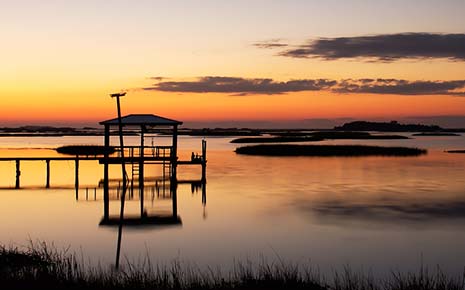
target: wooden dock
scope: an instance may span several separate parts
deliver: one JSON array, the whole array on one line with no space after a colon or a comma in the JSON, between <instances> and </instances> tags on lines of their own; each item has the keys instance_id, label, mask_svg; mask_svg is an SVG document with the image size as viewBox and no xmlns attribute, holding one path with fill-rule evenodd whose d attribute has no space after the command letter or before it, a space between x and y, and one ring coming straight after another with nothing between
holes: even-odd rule
<instances>
[{"instance_id":1,"label":"wooden dock","mask_svg":"<svg viewBox=\"0 0 465 290\"><path fill-rule=\"evenodd\" d=\"M95 156L77 156L75 157L4 157L0 158L0 161L9 162L14 161L16 164L16 173L15 188L18 189L20 188L21 164L21 161L36 161L45 162L46 166L46 175L45 188L50 188L50 161L75 161L75 184L77 188L78 186L79 161L84 160L98 160L99 158Z\"/></svg>"},{"instance_id":2,"label":"wooden dock","mask_svg":"<svg viewBox=\"0 0 465 290\"><path fill-rule=\"evenodd\" d=\"M111 165L122 165L122 186L115 189L118 197L121 189L121 212L119 222L121 230L124 222L135 224L179 224L180 220L177 214L177 169L178 165L191 166L200 166L202 171L200 181L190 182L192 191L202 190L202 203L206 204L206 166L207 162L206 153L206 141L202 140L201 154L192 153L190 160L179 160L177 153L178 145L178 126L182 125L182 122L150 114L133 114L122 117L120 115L118 98L118 118L107 120L99 123L104 126L104 138L103 142L105 149L118 148L110 143L111 130L117 126L119 130L120 142L119 150L114 154L109 154L110 150L104 150L103 155L93 156L82 155L57 157L0 157L0 162L15 162L16 177L14 189L21 189L21 162L29 161L36 162L44 162L46 173L45 188L51 188L50 179L50 163L61 161L75 161L75 179L76 199L78 199L79 191L79 161L96 161L103 166L103 184L99 183L98 187L103 186L103 201L104 207L102 224L115 225L116 221L109 216L110 198L110 190L113 190L110 181L109 170ZM149 164L161 164L163 173L162 181L169 181L169 190L172 201L172 215L168 217L149 217L144 214L144 190L145 182L144 167ZM137 185L140 197L140 214L138 218L123 220L125 193L129 186ZM153 127L169 128L172 138L171 145L155 146L145 144L145 134ZM123 140L123 128L132 128L131 134L137 132L141 142L136 146L125 146ZM165 191L165 183L161 186L154 186ZM130 166L130 178L127 170L126 166ZM96 188L93 194L96 200ZM86 189L86 199L88 196L88 189ZM118 97L122 94L114 94Z\"/></svg>"},{"instance_id":3,"label":"wooden dock","mask_svg":"<svg viewBox=\"0 0 465 290\"><path fill-rule=\"evenodd\" d=\"M143 157L139 156L130 155L123 160L121 157L113 156L105 158L101 156L86 156L64 157L0 157L0 162L15 162L15 173L16 171L15 189L20 189L21 163L24 162L44 162L46 174L45 188L51 188L50 179L51 172L50 167L50 163L60 161L74 161L75 165L75 186L79 187L79 161L97 161L101 164L120 164L123 162L129 166L134 167L135 164L161 164L167 166L171 160L170 157L162 156L155 156L147 155ZM177 161L177 165L195 165L205 167L206 165L206 160L183 160ZM204 171L202 168L202 180L205 180ZM135 173L133 170L131 172Z\"/></svg>"}]
</instances>

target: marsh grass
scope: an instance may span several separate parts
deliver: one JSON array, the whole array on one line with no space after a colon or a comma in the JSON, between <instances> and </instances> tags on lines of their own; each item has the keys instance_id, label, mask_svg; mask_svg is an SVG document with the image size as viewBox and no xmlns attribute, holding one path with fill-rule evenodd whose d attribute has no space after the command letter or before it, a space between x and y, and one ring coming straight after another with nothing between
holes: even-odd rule
<instances>
[{"instance_id":1,"label":"marsh grass","mask_svg":"<svg viewBox=\"0 0 465 290\"><path fill-rule=\"evenodd\" d=\"M232 143L275 143L296 142L303 142L318 141L322 141L325 139L321 138L312 136L281 136L277 137L258 137L240 138L234 139L229 142Z\"/></svg>"},{"instance_id":2,"label":"marsh grass","mask_svg":"<svg viewBox=\"0 0 465 290\"><path fill-rule=\"evenodd\" d=\"M450 153L465 153L465 150L448 150L445 152Z\"/></svg>"},{"instance_id":3,"label":"marsh grass","mask_svg":"<svg viewBox=\"0 0 465 290\"><path fill-rule=\"evenodd\" d=\"M2 289L187 289L295 289L362 290L407 290L422 289L447 290L464 289L464 277L448 277L438 268L431 274L426 267L421 267L417 273L408 273L392 272L387 279L375 279L371 274L362 272L354 272L348 265L341 271L335 272L329 280L320 274L318 270L312 267L294 263L288 263L279 258L274 263L262 258L257 264L249 260L234 263L232 270L225 273L218 268L210 268L202 269L194 264L184 263L178 259L167 265L153 264L148 257L136 263L127 261L121 269L117 271L111 268L105 268L101 266L92 267L84 265L83 258L64 250L59 250L45 243L32 243L27 248L21 248L0 246L0 284Z\"/></svg>"},{"instance_id":4,"label":"marsh grass","mask_svg":"<svg viewBox=\"0 0 465 290\"><path fill-rule=\"evenodd\" d=\"M297 132L273 133L274 137L254 137L240 138L234 139L229 143L277 143L300 142L316 141L331 140L344 139L367 140L373 139L378 140L406 139L410 139L408 137L400 135L373 135L368 132L335 131L319 131L315 132L307 133Z\"/></svg>"},{"instance_id":5,"label":"marsh grass","mask_svg":"<svg viewBox=\"0 0 465 290\"><path fill-rule=\"evenodd\" d=\"M417 133L411 135L413 136L461 136L460 134L447 132L424 132L422 133Z\"/></svg>"},{"instance_id":6,"label":"marsh grass","mask_svg":"<svg viewBox=\"0 0 465 290\"><path fill-rule=\"evenodd\" d=\"M256 145L239 147L234 151L238 154L269 156L324 156L328 157L335 156L349 157L362 156L418 156L427 153L427 150L423 149L406 147L387 147L379 146L357 145L299 145L277 144L266 144L264 145Z\"/></svg>"},{"instance_id":7,"label":"marsh grass","mask_svg":"<svg viewBox=\"0 0 465 290\"><path fill-rule=\"evenodd\" d=\"M112 154L116 151L114 147L108 147L97 145L65 145L67 146L62 146L55 149L59 153L69 155L92 155L94 156L108 154Z\"/></svg>"}]
</instances>

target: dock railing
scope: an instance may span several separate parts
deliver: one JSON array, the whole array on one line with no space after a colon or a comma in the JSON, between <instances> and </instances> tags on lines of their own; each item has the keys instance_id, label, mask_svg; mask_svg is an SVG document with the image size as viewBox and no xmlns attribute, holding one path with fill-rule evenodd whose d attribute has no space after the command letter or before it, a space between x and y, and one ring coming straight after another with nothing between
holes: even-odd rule
<instances>
[{"instance_id":1,"label":"dock railing","mask_svg":"<svg viewBox=\"0 0 465 290\"><path fill-rule=\"evenodd\" d=\"M143 150L143 156L145 157L164 158L171 158L172 146L144 146L142 150ZM130 157L130 158L142 156L141 151L141 146L125 146L124 149L125 157ZM121 157L121 152L120 148L116 148L116 151L117 157Z\"/></svg>"}]
</instances>

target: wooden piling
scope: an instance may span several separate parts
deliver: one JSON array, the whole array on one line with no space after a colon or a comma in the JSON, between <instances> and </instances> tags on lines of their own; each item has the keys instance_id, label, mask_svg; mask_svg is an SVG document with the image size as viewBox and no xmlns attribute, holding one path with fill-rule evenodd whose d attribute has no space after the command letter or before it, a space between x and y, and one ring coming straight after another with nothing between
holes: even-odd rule
<instances>
[{"instance_id":1,"label":"wooden piling","mask_svg":"<svg viewBox=\"0 0 465 290\"><path fill-rule=\"evenodd\" d=\"M107 220L109 219L109 166L108 159L109 155L107 151L108 150L105 150L104 157L104 182L103 186L104 214L104 219ZM110 129L108 125L105 125L104 144L105 148L109 148L110 146ZM119 197L119 187L118 185L117 193L118 199Z\"/></svg>"},{"instance_id":2,"label":"wooden piling","mask_svg":"<svg viewBox=\"0 0 465 290\"><path fill-rule=\"evenodd\" d=\"M140 205L140 213L141 219L144 215L144 187L142 186L143 187L139 187L139 191Z\"/></svg>"},{"instance_id":3,"label":"wooden piling","mask_svg":"<svg viewBox=\"0 0 465 290\"><path fill-rule=\"evenodd\" d=\"M46 188L50 188L50 161L48 158L46 161Z\"/></svg>"},{"instance_id":4,"label":"wooden piling","mask_svg":"<svg viewBox=\"0 0 465 290\"><path fill-rule=\"evenodd\" d=\"M177 216L177 184L178 183L174 182L170 184L171 195L172 199L172 212L173 218L176 218Z\"/></svg>"},{"instance_id":5,"label":"wooden piling","mask_svg":"<svg viewBox=\"0 0 465 290\"><path fill-rule=\"evenodd\" d=\"M80 158L76 157L75 162L75 182L76 196L76 200L78 199L79 183L79 159Z\"/></svg>"},{"instance_id":6,"label":"wooden piling","mask_svg":"<svg viewBox=\"0 0 465 290\"><path fill-rule=\"evenodd\" d=\"M139 170L138 175L139 173L139 187L143 193L144 183L144 166L145 162L144 157L144 136L145 126L141 126L141 132L140 147L140 151Z\"/></svg>"},{"instance_id":7,"label":"wooden piling","mask_svg":"<svg viewBox=\"0 0 465 290\"><path fill-rule=\"evenodd\" d=\"M205 183L206 181L206 165L207 161L206 156L206 140L202 140L202 158L201 162L202 170L202 182Z\"/></svg>"},{"instance_id":8,"label":"wooden piling","mask_svg":"<svg viewBox=\"0 0 465 290\"><path fill-rule=\"evenodd\" d=\"M20 161L18 158L16 161L16 177L15 188L18 189L20 188L20 177L21 173L20 168Z\"/></svg>"},{"instance_id":9,"label":"wooden piling","mask_svg":"<svg viewBox=\"0 0 465 290\"><path fill-rule=\"evenodd\" d=\"M179 126L175 125L173 127L172 145L171 160L171 172L170 176L171 182L176 182L177 178L177 162L178 164L177 155L177 143L178 127Z\"/></svg>"}]
</instances>

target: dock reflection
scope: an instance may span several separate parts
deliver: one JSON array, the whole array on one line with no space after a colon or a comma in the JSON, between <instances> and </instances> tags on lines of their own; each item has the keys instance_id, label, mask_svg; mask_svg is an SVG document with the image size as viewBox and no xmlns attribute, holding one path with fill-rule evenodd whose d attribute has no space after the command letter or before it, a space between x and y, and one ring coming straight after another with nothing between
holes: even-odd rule
<instances>
[{"instance_id":1,"label":"dock reflection","mask_svg":"<svg viewBox=\"0 0 465 290\"><path fill-rule=\"evenodd\" d=\"M122 180L115 179L110 181L107 186L108 192L108 198L103 198L104 208L104 214L98 226L118 228L116 256L118 262L122 246L123 228L140 229L153 229L171 227L178 227L182 226L182 220L178 212L178 186L189 185L192 194L202 192L203 217L206 218L206 180L181 180L175 181L171 179L155 178L148 178L141 184L134 180L130 180L126 189L126 193L123 203L118 203L123 197L122 193L124 189ZM124 212L123 217L119 214L110 214L110 202L114 205L120 204L120 208L126 202L130 203L139 202L139 207L138 212L134 214L134 211ZM85 201L97 201L97 192L96 188L90 190L86 187L85 196ZM167 200L171 200L171 210L157 210L154 206ZM79 195L80 191L79 187L76 187L76 199L80 200ZM99 186L103 186L100 182Z\"/></svg>"},{"instance_id":2,"label":"dock reflection","mask_svg":"<svg viewBox=\"0 0 465 290\"><path fill-rule=\"evenodd\" d=\"M150 227L164 226L183 225L177 209L177 192L178 184L164 181L160 182L156 181L152 186L143 186L137 185L137 193L132 181L129 187L127 198L128 202L134 201L139 202L139 211L137 214L133 213L125 213L122 220L119 214L117 215L110 215L110 200L119 200L121 197L122 188L118 186L113 194L110 194L110 199L104 199L104 216L98 225L105 226L117 226L121 224L129 226L152 226ZM166 209L164 211L154 210L156 201L160 203L169 199L171 200L171 210L167 212Z\"/></svg>"},{"instance_id":3,"label":"dock reflection","mask_svg":"<svg viewBox=\"0 0 465 290\"><path fill-rule=\"evenodd\" d=\"M76 200L80 202L98 202L103 200L103 216L99 223L100 226L118 226L121 222L125 225L137 227L142 226L158 227L175 226L182 226L182 220L178 213L178 187L189 186L192 194L197 193L201 193L201 200L203 207L203 216L206 217L205 209L207 201L206 194L206 181L198 180L182 180L176 181L164 180L160 178L147 178L142 186L135 182L130 181L125 200L130 206L125 212L123 220L120 219L119 210L119 203L123 189L122 186L122 180L114 179L110 181L109 188L109 199L102 198L100 188L95 187L93 188L75 188L76 192ZM138 203L137 210L135 210L134 203ZM170 206L166 203L170 200ZM100 183L98 187L103 187Z\"/></svg>"}]
</instances>

